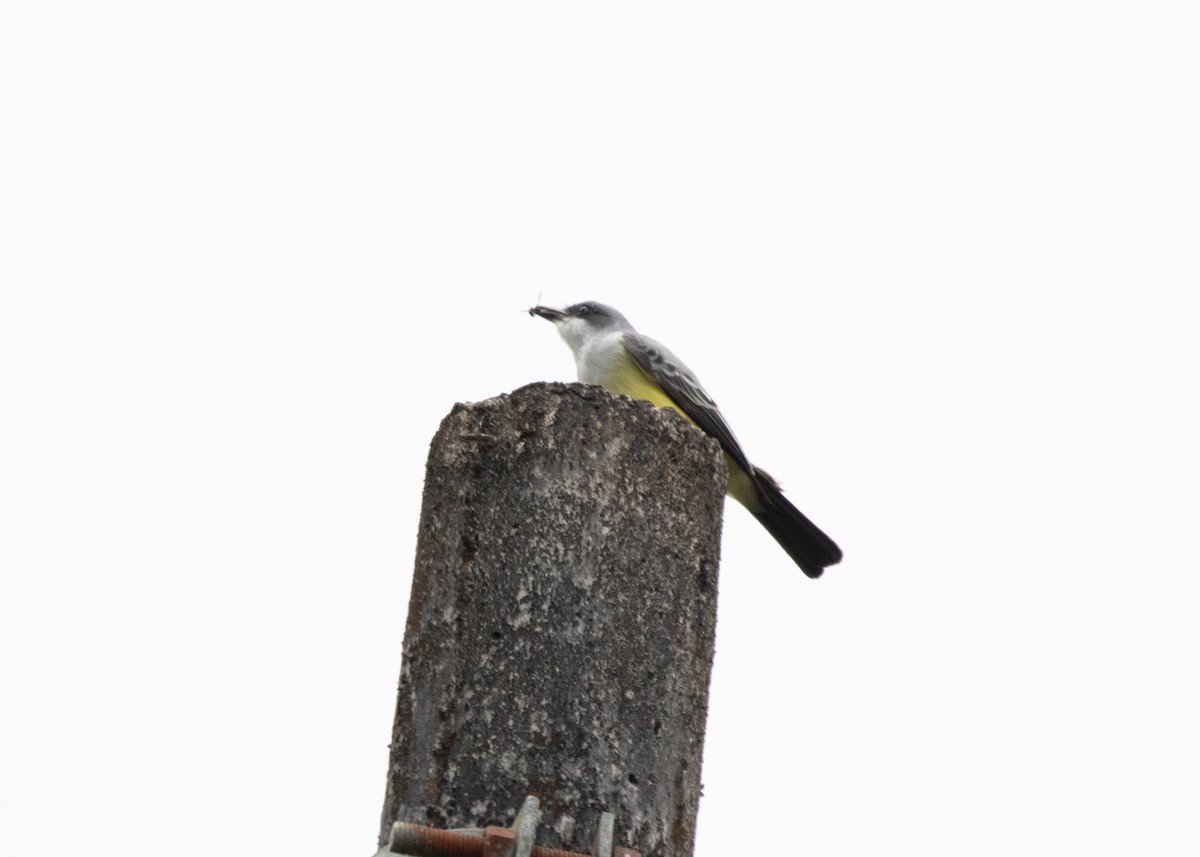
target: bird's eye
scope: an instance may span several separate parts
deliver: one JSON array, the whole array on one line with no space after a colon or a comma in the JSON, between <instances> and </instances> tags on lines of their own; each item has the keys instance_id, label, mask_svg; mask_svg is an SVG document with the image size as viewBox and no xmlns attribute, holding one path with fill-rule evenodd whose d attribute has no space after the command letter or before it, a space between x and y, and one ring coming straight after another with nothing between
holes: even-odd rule
<instances>
[{"instance_id":1,"label":"bird's eye","mask_svg":"<svg viewBox=\"0 0 1200 857\"><path fill-rule=\"evenodd\" d=\"M583 317L589 315L591 311L590 307L586 305L581 305L578 309L577 314L579 317Z\"/></svg>"}]
</instances>

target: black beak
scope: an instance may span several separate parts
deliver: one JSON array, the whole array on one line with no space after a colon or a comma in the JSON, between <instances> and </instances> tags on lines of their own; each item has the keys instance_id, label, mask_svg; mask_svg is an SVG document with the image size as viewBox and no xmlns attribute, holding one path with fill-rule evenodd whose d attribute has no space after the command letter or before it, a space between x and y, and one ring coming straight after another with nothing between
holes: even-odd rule
<instances>
[{"instance_id":1,"label":"black beak","mask_svg":"<svg viewBox=\"0 0 1200 857\"><path fill-rule=\"evenodd\" d=\"M539 316L553 322L557 322L566 318L566 314L559 310L539 305L530 308L528 311L531 316Z\"/></svg>"}]
</instances>

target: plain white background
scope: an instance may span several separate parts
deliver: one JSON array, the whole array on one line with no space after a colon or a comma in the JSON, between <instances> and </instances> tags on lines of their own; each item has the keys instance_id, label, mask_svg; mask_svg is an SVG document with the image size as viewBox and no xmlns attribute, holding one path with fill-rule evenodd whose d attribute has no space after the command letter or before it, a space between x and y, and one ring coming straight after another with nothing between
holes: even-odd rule
<instances>
[{"instance_id":1,"label":"plain white background","mask_svg":"<svg viewBox=\"0 0 1200 857\"><path fill-rule=\"evenodd\" d=\"M0 840L12 855L78 848L100 853L369 855L375 848L427 443L453 402L480 400L537 380L572 380L571 356L548 324L522 314L529 303L603 299L685 358L720 403L746 448L846 550L846 562L812 583L735 503L726 507L719 624L696 855L784 850L825 855L1196 854L1200 750L1196 287L1200 200L1197 27L1190 3L1005 2L1001 4L843 2L704 4L11 3L0 17L0 571Z\"/></svg>"}]
</instances>

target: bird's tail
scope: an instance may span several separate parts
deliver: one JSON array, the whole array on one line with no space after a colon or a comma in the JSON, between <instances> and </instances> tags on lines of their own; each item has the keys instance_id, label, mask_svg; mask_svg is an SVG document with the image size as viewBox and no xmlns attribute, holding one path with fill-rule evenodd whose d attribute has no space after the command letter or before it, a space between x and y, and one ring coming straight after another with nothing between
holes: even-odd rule
<instances>
[{"instance_id":1,"label":"bird's tail","mask_svg":"<svg viewBox=\"0 0 1200 857\"><path fill-rule=\"evenodd\" d=\"M842 552L838 545L784 497L777 483L764 471L754 467L753 483L759 500L758 508L749 510L771 534L809 578L820 577L826 566L838 563L842 558Z\"/></svg>"}]
</instances>

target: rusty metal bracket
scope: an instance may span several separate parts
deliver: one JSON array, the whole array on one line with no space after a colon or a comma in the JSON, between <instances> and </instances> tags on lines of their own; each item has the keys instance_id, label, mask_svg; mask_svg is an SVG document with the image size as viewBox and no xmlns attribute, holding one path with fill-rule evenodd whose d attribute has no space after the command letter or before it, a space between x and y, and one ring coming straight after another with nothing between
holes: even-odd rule
<instances>
[{"instance_id":1,"label":"rusty metal bracket","mask_svg":"<svg viewBox=\"0 0 1200 857\"><path fill-rule=\"evenodd\" d=\"M493 827L450 830L439 829L403 822L394 822L387 843L374 857L392 857L399 854L405 857L642 857L638 851L613 845L614 818L612 813L605 812L601 814L590 855L535 845L534 841L541 814L540 804L536 797L527 796L518 812L512 828Z\"/></svg>"}]
</instances>

